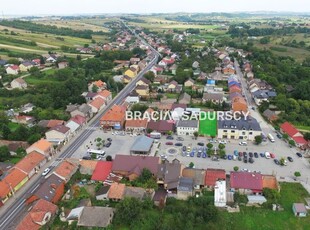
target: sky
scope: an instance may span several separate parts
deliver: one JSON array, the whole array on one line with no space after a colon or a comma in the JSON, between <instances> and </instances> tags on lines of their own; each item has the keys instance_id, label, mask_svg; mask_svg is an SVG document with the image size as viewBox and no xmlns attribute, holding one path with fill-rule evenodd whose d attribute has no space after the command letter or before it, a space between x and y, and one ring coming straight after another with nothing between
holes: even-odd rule
<instances>
[{"instance_id":1,"label":"sky","mask_svg":"<svg viewBox=\"0 0 310 230\"><path fill-rule=\"evenodd\" d=\"M301 12L310 12L310 0L224 0L29 0L25 1L21 0L9 0L11 1L0 0L0 13L4 15L29 15L33 16L38 15L65 15L88 14L117 13L150 13L197 12L229 12L252 11L278 11Z\"/></svg>"}]
</instances>

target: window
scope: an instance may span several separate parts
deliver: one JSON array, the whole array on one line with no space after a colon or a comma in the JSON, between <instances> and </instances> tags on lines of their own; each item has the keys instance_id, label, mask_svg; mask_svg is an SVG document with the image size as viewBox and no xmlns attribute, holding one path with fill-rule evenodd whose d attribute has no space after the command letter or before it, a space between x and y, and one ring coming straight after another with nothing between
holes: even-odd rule
<instances>
[{"instance_id":1,"label":"window","mask_svg":"<svg viewBox=\"0 0 310 230\"><path fill-rule=\"evenodd\" d=\"M245 135L245 132L242 132L242 135Z\"/></svg>"},{"instance_id":2,"label":"window","mask_svg":"<svg viewBox=\"0 0 310 230\"><path fill-rule=\"evenodd\" d=\"M223 132L227 132L227 130L223 130Z\"/></svg>"},{"instance_id":3,"label":"window","mask_svg":"<svg viewBox=\"0 0 310 230\"><path fill-rule=\"evenodd\" d=\"M231 130L231 133L235 133L235 130Z\"/></svg>"},{"instance_id":4,"label":"window","mask_svg":"<svg viewBox=\"0 0 310 230\"><path fill-rule=\"evenodd\" d=\"M254 132L249 132L249 135L252 135L253 133Z\"/></svg>"}]
</instances>

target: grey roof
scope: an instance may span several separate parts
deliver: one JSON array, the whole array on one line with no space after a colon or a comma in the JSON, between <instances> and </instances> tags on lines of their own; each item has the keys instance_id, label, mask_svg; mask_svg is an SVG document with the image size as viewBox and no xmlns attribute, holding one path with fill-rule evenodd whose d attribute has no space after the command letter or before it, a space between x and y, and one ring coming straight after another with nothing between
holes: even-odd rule
<instances>
[{"instance_id":1,"label":"grey roof","mask_svg":"<svg viewBox=\"0 0 310 230\"><path fill-rule=\"evenodd\" d=\"M112 219L114 214L114 209L109 207L98 207L95 206L91 207L84 207L79 218L78 225L78 226L93 227L107 227Z\"/></svg>"},{"instance_id":2,"label":"grey roof","mask_svg":"<svg viewBox=\"0 0 310 230\"><path fill-rule=\"evenodd\" d=\"M255 118L248 116L247 119L243 118L241 118L238 120L229 120L225 118L223 121L221 118L218 120L218 129L224 129L243 130L248 130L261 131L261 128L259 124Z\"/></svg>"},{"instance_id":3,"label":"grey roof","mask_svg":"<svg viewBox=\"0 0 310 230\"><path fill-rule=\"evenodd\" d=\"M176 125L176 127L186 127L197 128L199 124L199 121L197 120L179 120Z\"/></svg>"},{"instance_id":4,"label":"grey roof","mask_svg":"<svg viewBox=\"0 0 310 230\"><path fill-rule=\"evenodd\" d=\"M37 191L35 191L34 195L38 197L47 201L50 201L55 197L56 193L56 188L57 190L59 186L64 183L64 181L54 174L51 174L42 185L38 187Z\"/></svg>"},{"instance_id":5,"label":"grey roof","mask_svg":"<svg viewBox=\"0 0 310 230\"><path fill-rule=\"evenodd\" d=\"M136 137L136 139L131 148L130 151L143 152L148 152L150 150L153 143L153 139L145 136L143 135Z\"/></svg>"},{"instance_id":6,"label":"grey roof","mask_svg":"<svg viewBox=\"0 0 310 230\"><path fill-rule=\"evenodd\" d=\"M179 190L177 191L182 191L189 192L193 190L193 179L191 178L181 177L179 181L179 184L177 189Z\"/></svg>"},{"instance_id":7,"label":"grey roof","mask_svg":"<svg viewBox=\"0 0 310 230\"><path fill-rule=\"evenodd\" d=\"M75 110L80 106L76 104L69 104L68 106L67 104L66 112L70 112L69 113Z\"/></svg>"},{"instance_id":8,"label":"grey roof","mask_svg":"<svg viewBox=\"0 0 310 230\"><path fill-rule=\"evenodd\" d=\"M157 177L163 179L165 184L167 184L167 189L170 189L177 188L181 172L181 165L179 161L177 160L175 160L171 163L170 164L167 160L163 163L158 165L158 172Z\"/></svg>"},{"instance_id":9,"label":"grey roof","mask_svg":"<svg viewBox=\"0 0 310 230\"><path fill-rule=\"evenodd\" d=\"M145 189L138 187L127 187L126 185L124 197L131 197L136 198L140 200L142 200L146 198L146 193Z\"/></svg>"},{"instance_id":10,"label":"grey roof","mask_svg":"<svg viewBox=\"0 0 310 230\"><path fill-rule=\"evenodd\" d=\"M203 99L206 100L223 100L224 94L222 93L204 93L203 95Z\"/></svg>"},{"instance_id":11,"label":"grey roof","mask_svg":"<svg viewBox=\"0 0 310 230\"><path fill-rule=\"evenodd\" d=\"M106 186L102 186L96 193L96 196L107 194L110 188L110 185Z\"/></svg>"},{"instance_id":12,"label":"grey roof","mask_svg":"<svg viewBox=\"0 0 310 230\"><path fill-rule=\"evenodd\" d=\"M259 98L263 98L276 97L277 95L275 91L265 90L258 90L252 93L253 97Z\"/></svg>"},{"instance_id":13,"label":"grey roof","mask_svg":"<svg viewBox=\"0 0 310 230\"><path fill-rule=\"evenodd\" d=\"M84 114L89 112L90 110L91 112L91 107L85 103L81 105L80 105L78 109L79 111L84 113Z\"/></svg>"},{"instance_id":14,"label":"grey roof","mask_svg":"<svg viewBox=\"0 0 310 230\"><path fill-rule=\"evenodd\" d=\"M270 118L273 116L276 116L276 113L273 111L269 109L266 109L263 113L263 115L269 119Z\"/></svg>"},{"instance_id":15,"label":"grey roof","mask_svg":"<svg viewBox=\"0 0 310 230\"><path fill-rule=\"evenodd\" d=\"M302 203L293 203L293 205L295 209L296 212L303 213L307 213L307 211L304 204Z\"/></svg>"},{"instance_id":16,"label":"grey roof","mask_svg":"<svg viewBox=\"0 0 310 230\"><path fill-rule=\"evenodd\" d=\"M179 101L186 100L186 101L190 102L191 98L191 96L185 92L184 93L180 95Z\"/></svg>"},{"instance_id":17,"label":"grey roof","mask_svg":"<svg viewBox=\"0 0 310 230\"><path fill-rule=\"evenodd\" d=\"M204 169L200 169L192 168L186 167L188 168L184 168L182 172L182 176L188 178L192 178L195 185L204 185L205 183L205 179L206 171Z\"/></svg>"}]
</instances>

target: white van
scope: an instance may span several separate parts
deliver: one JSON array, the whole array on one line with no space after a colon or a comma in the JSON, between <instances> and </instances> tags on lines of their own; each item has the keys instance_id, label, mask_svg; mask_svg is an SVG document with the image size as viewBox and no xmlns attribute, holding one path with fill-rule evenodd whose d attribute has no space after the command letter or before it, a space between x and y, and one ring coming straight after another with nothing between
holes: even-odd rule
<instances>
[{"instance_id":1,"label":"white van","mask_svg":"<svg viewBox=\"0 0 310 230\"><path fill-rule=\"evenodd\" d=\"M271 157L269 152L265 152L265 157L266 159L270 159L270 157Z\"/></svg>"}]
</instances>

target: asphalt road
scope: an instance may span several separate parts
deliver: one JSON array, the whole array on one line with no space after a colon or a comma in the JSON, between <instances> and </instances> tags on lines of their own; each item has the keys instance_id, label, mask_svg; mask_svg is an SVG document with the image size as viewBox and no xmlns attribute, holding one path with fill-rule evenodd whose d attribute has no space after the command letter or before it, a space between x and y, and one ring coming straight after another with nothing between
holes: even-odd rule
<instances>
[{"instance_id":1,"label":"asphalt road","mask_svg":"<svg viewBox=\"0 0 310 230\"><path fill-rule=\"evenodd\" d=\"M159 56L157 52L154 52L154 57L147 67L140 72L116 97L101 111L93 118L83 130L69 141L63 148L58 158L53 161L49 162L45 167L51 167L51 174L55 166L55 165L59 163L59 158L63 159L71 157L80 146L97 128L100 122L100 118L115 104L120 104L129 93L135 88L136 84L142 77L152 66L156 63ZM25 186L12 197L6 203L0 210L0 230L14 229L14 226L12 226L21 215L26 210L25 201L27 197L36 190L39 186L45 179L40 173L35 176L25 184Z\"/></svg>"}]
</instances>

